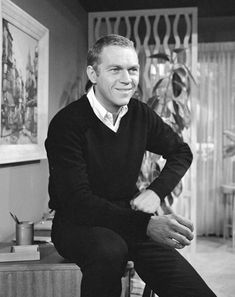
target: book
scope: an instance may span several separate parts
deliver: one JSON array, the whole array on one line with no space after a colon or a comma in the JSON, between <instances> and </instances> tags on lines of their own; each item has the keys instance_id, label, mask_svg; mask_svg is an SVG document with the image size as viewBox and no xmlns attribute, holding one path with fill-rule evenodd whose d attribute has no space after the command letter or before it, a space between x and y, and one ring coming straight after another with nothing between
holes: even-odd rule
<instances>
[{"instance_id":1,"label":"book","mask_svg":"<svg viewBox=\"0 0 235 297\"><path fill-rule=\"evenodd\" d=\"M25 261L40 260L40 254L39 250L33 251L31 250L27 251L13 252L12 246L7 246L0 248L0 262L4 262L21 261Z\"/></svg>"},{"instance_id":2,"label":"book","mask_svg":"<svg viewBox=\"0 0 235 297\"><path fill-rule=\"evenodd\" d=\"M35 242L44 243L51 243L51 236L44 236L38 235L40 236L34 236L34 240Z\"/></svg>"},{"instance_id":3,"label":"book","mask_svg":"<svg viewBox=\"0 0 235 297\"><path fill-rule=\"evenodd\" d=\"M21 261L25 261L40 260L40 253L38 252L27 252L15 253L11 252L1 253L0 251L0 262L6 262Z\"/></svg>"},{"instance_id":4,"label":"book","mask_svg":"<svg viewBox=\"0 0 235 297\"><path fill-rule=\"evenodd\" d=\"M40 221L34 223L34 230L46 230L51 231L53 218L54 218L54 210L53 212L51 211L46 212L48 213L44 213Z\"/></svg>"},{"instance_id":5,"label":"book","mask_svg":"<svg viewBox=\"0 0 235 297\"><path fill-rule=\"evenodd\" d=\"M51 220L47 220L45 221L41 221L35 224L34 225L34 230L51 230L52 226L52 222Z\"/></svg>"},{"instance_id":6,"label":"book","mask_svg":"<svg viewBox=\"0 0 235 297\"><path fill-rule=\"evenodd\" d=\"M39 246L36 244L32 245L13 245L11 248L11 252L35 252L39 251Z\"/></svg>"}]
</instances>

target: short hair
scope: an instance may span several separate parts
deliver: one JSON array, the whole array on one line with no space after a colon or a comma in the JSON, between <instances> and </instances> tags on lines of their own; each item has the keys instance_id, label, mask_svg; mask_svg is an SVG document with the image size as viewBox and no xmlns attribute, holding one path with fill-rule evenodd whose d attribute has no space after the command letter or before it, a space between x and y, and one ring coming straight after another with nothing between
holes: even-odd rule
<instances>
[{"instance_id":1,"label":"short hair","mask_svg":"<svg viewBox=\"0 0 235 297\"><path fill-rule=\"evenodd\" d=\"M109 34L104 36L97 40L93 46L89 49L87 57L87 66L92 66L97 71L97 67L100 63L100 55L104 47L111 46L117 46L122 47L131 48L135 51L134 43L130 40L127 38L120 35L114 34Z\"/></svg>"}]
</instances>

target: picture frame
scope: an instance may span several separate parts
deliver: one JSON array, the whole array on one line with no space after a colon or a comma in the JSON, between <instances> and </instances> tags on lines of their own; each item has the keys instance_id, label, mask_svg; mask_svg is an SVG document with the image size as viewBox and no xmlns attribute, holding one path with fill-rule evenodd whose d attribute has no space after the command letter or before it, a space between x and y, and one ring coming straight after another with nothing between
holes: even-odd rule
<instances>
[{"instance_id":1,"label":"picture frame","mask_svg":"<svg viewBox=\"0 0 235 297\"><path fill-rule=\"evenodd\" d=\"M0 38L0 53L1 63L0 80L1 102L0 127L0 164L4 164L37 160L46 159L46 152L44 146L48 125L48 87L49 65L49 30L22 9L9 0L1 0L0 5L1 20L0 27L1 31Z\"/></svg>"}]
</instances>

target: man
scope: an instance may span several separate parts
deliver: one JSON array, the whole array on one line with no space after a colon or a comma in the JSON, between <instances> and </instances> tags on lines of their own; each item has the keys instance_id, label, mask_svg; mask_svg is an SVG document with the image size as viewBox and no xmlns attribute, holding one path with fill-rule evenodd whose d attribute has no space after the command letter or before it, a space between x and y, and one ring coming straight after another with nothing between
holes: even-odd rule
<instances>
[{"instance_id":1,"label":"man","mask_svg":"<svg viewBox=\"0 0 235 297\"><path fill-rule=\"evenodd\" d=\"M158 216L155 214L165 196L175 187L187 170L192 160L192 155L188 146L145 104L131 98L137 88L139 80L139 64L136 52L131 41L118 35L107 35L97 41L88 53L87 64L87 75L93 86L89 89L88 93L66 107L55 116L50 125L46 142L50 170L49 191L50 197L49 206L56 211L52 229L52 239L58 252L64 257L73 261L80 267L83 274L81 289L81 297L119 297L121 293L121 280L128 260L133 260L137 273L159 296L184 297L215 296L196 272L176 250L188 246L193 238L193 224L187 219L174 214ZM166 160L166 164L159 177L151 183L147 190L138 193L136 183L144 154L146 150L162 155Z\"/></svg>"}]
</instances>

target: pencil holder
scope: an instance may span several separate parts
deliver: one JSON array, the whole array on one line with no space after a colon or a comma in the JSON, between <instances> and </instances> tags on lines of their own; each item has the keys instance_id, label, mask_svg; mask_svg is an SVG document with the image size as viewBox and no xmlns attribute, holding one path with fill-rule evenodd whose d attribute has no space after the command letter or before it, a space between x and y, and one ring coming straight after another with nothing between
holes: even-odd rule
<instances>
[{"instance_id":1,"label":"pencil holder","mask_svg":"<svg viewBox=\"0 0 235 297\"><path fill-rule=\"evenodd\" d=\"M29 221L23 221L18 224L16 224L16 245L32 245L34 240L34 223Z\"/></svg>"}]
</instances>

